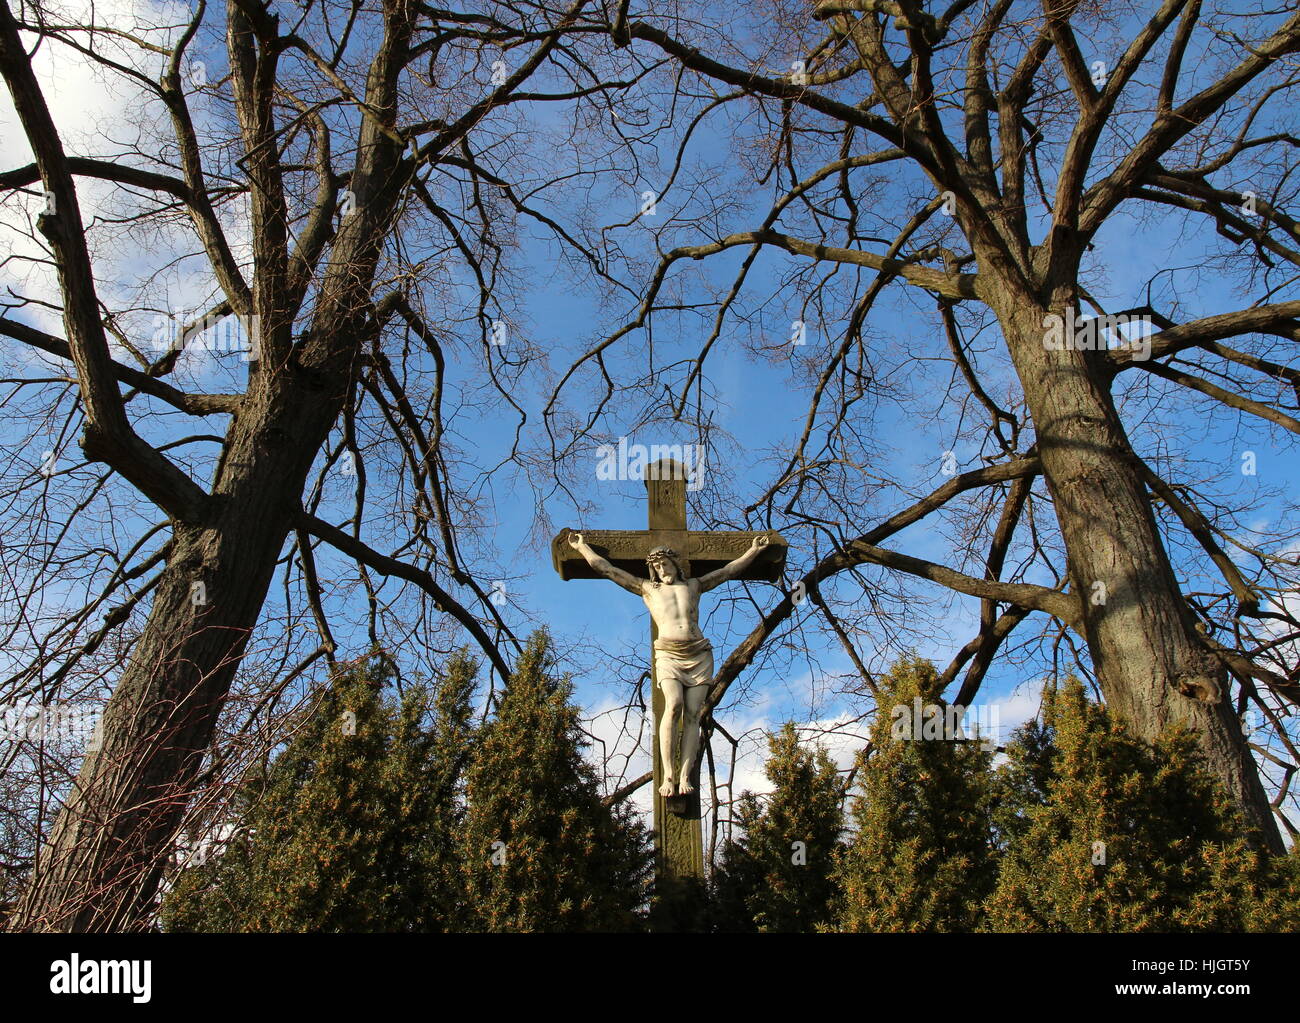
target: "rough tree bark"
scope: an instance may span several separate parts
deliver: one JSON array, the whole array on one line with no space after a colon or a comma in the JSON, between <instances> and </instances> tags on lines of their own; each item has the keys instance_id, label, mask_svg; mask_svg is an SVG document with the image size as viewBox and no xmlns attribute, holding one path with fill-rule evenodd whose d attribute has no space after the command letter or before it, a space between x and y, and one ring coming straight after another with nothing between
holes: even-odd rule
<instances>
[{"instance_id":1,"label":"rough tree bark","mask_svg":"<svg viewBox=\"0 0 1300 1023\"><path fill-rule=\"evenodd\" d=\"M274 265L258 268L253 305L262 327L261 350L211 495L194 521L175 522L173 547L144 631L104 713L100 751L88 755L14 921L18 928L66 931L131 929L148 920L167 849L193 792L193 785L246 641L257 622L281 550L296 519L307 473L343 406L354 360L374 328L368 323L369 293L383 229L391 214L400 152L371 119L366 121L355 181L359 209L336 238L308 341L292 343L283 276ZM273 157L257 157L274 128L269 122L269 92L253 92L250 66L242 105L251 165L262 170L264 194L275 195ZM371 110L392 115L396 73L410 29L401 16L390 21L390 37L372 72ZM255 203L255 227L266 251L286 270L283 219L266 201ZM237 51L254 63L250 26L232 3L231 29ZM97 455L90 433L82 446L89 458Z\"/></svg>"},{"instance_id":2,"label":"rough tree bark","mask_svg":"<svg viewBox=\"0 0 1300 1023\"><path fill-rule=\"evenodd\" d=\"M1131 445L1112 401L1106 376L1094 351L1046 351L1043 342L1045 316L1077 305L1077 297L1066 289L1045 306L990 273L992 304L999 316L1034 421L1043 469L1067 551L1072 592L1079 604L1082 631L1107 702L1143 736L1152 739L1172 723L1194 730L1205 758L1243 812L1253 841L1279 853L1285 850L1255 763L1227 694L1227 671L1198 635L1167 555Z\"/></svg>"}]
</instances>

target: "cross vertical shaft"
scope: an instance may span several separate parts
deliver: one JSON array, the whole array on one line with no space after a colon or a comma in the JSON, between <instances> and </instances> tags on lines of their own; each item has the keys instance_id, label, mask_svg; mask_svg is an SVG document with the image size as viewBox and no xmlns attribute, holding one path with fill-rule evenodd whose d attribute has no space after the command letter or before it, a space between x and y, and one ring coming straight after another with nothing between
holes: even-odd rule
<instances>
[{"instance_id":1,"label":"cross vertical shaft","mask_svg":"<svg viewBox=\"0 0 1300 1023\"><path fill-rule=\"evenodd\" d=\"M661 886L690 878L703 879L703 851L698 766L693 772L694 792L687 796L663 797L658 790L665 776L658 737L666 700L660 688L657 665L652 662L653 760L654 810L657 876ZM686 524L685 478L648 478L652 475L663 477L677 474L661 473L647 474L648 520L650 547L668 546L678 553L683 572L690 573L688 534ZM651 618L651 641L652 657L659 630Z\"/></svg>"}]
</instances>

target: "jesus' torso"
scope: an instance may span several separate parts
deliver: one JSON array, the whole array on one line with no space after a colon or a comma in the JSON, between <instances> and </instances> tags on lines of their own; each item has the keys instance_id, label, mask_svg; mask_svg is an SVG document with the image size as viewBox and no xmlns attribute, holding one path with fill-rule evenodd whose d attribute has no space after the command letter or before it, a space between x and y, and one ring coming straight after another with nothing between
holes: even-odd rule
<instances>
[{"instance_id":1,"label":"jesus' torso","mask_svg":"<svg viewBox=\"0 0 1300 1023\"><path fill-rule=\"evenodd\" d=\"M699 585L696 579L670 583L656 583L648 581L642 584L642 595L658 630L658 639L666 641L698 640L704 637L698 626Z\"/></svg>"}]
</instances>

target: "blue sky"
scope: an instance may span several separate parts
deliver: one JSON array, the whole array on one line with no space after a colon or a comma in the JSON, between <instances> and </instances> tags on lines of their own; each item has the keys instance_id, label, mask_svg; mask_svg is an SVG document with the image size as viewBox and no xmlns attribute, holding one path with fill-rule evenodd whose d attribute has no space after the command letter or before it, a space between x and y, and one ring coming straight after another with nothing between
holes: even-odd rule
<instances>
[{"instance_id":1,"label":"blue sky","mask_svg":"<svg viewBox=\"0 0 1300 1023\"><path fill-rule=\"evenodd\" d=\"M633 670L613 663L648 657L648 618L641 602L606 582L561 582L550 567L549 532L539 536L538 525L640 530L645 524L644 488L637 481L599 481L594 439L569 465L578 501L592 505L587 513L562 493L548 491L539 505L524 470L500 472L483 490L485 544L474 570L481 580L508 577L506 620L521 633L546 624L577 675L578 697L593 717L592 733L612 743ZM689 520L696 528L757 528L738 512L771 483L773 452L787 452L804 424L808 388L796 362L816 358L837 341L843 322L810 322L806 346L789 346L789 310L779 306L766 314L770 351L756 354L743 331L725 329L707 363L706 379L718 442L704 490L690 496ZM863 423L872 445L864 477L890 478L898 489L864 497L859 532L944 482L942 455L951 449L962 469L981 464L974 444L954 435L953 417L925 397L940 394L951 375L932 302L925 294L893 284L869 319L870 354L880 365L880 388ZM558 265L555 247L526 224L513 259L523 269L520 302L510 308L522 338L545 352L548 368L527 372L512 394L528 412L527 442L541 445L541 412L557 373L630 314L636 302L599 283L575 281ZM1252 528L1274 526L1292 498L1300 460L1286 435L1188 396L1176 396L1158 423L1133 426L1132 441L1145 456L1173 448L1221 475L1215 486L1229 496L1262 494ZM788 719L822 728L854 719L866 705L837 691L834 678L852 674L852 665L834 638L815 628L795 635L771 666L756 665L743 675L718 713L730 733L749 735L737 773L738 788L759 785L760 732ZM1195 267L1224 249L1200 233L1185 235L1178 220L1160 214L1139 223L1121 215L1101 235L1092 256L1094 294L1114 310L1138 303L1142 283L1163 266ZM892 647L885 629L869 623L852 641L871 668L882 669L903 644L943 665L974 632L979 602L910 583L905 598L891 602L905 630ZM77 152L96 152L91 130L103 115L120 130L127 104L101 92L86 69L67 64L57 73L56 111ZM1004 731L1032 714L1045 663L1041 657L1022 664L999 662L986 680L979 701L999 705ZM493 465L509 451L516 425L503 415L472 413L451 421L452 439L470 463ZM770 586L750 588L758 607L706 597L706 629L720 662L780 594ZM745 124L718 119L699 129L690 169L732 183L742 179L728 148ZM634 219L641 189L665 181L664 164L647 161L645 174L587 198L598 223L610 225ZM696 443L699 435L681 424L634 427L640 410L625 404L599 426L607 437L645 444ZM1231 283L1211 273L1180 274L1185 319L1238 306ZM936 518L892 538L888 547L953 565L955 524ZM661 320L654 333L658 363L691 356L708 331L711 313L699 319ZM118 274L103 281L107 293L120 292L151 263L152 251L125 249L111 261ZM365 645L360 599L340 595L338 634L355 656ZM561 124L548 110L535 115L536 143L562 167L574 157L557 138ZM765 254L752 275L747 295L772 294L792 259ZM469 344L448 352L463 394L475 393L481 348ZM1013 379L1002 347L992 334L977 361L990 388ZM789 566L800 573L816 561L809 533L790 522L775 522L791 543ZM721 219L725 231L754 227L764 195L733 193L737 207ZM706 284L726 288L741 252L684 268ZM630 372L645 370L647 334L635 331L614 351L612 363ZM13 166L26 160L7 96L0 98L0 138ZM685 184L659 200L664 221L691 213ZM194 295L193 283L178 273L161 305L185 305ZM569 409L581 409L593 378L584 372L565 393ZM348 512L348 482L336 479L328 509L340 519ZM861 602L864 596L842 579L824 588L832 599ZM1257 454L1258 476L1225 471L1248 449ZM847 767L860 729L850 726L834 748ZM655 222L621 229L630 247L645 243ZM198 362L191 369L193 383L209 385L218 374L212 363ZM171 438L175 420L160 420L143 428L154 439ZM560 188L547 201L571 207L585 199ZM22 457L36 459L41 437L21 438ZM627 765L628 777L647 768L644 754ZM26 354L10 350L9 364L32 365ZM370 537L382 547L383 522L375 521ZM86 185L88 207L105 191ZM7 269L4 285L24 285ZM680 385L680 372L661 382Z\"/></svg>"}]
</instances>

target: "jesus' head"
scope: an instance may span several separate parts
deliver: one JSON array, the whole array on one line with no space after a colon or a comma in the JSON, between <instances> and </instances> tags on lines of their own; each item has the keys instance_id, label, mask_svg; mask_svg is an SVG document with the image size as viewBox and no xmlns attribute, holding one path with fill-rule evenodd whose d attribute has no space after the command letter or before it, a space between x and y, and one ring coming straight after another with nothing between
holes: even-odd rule
<instances>
[{"instance_id":1,"label":"jesus' head","mask_svg":"<svg viewBox=\"0 0 1300 1023\"><path fill-rule=\"evenodd\" d=\"M673 583L682 580L684 576L676 552L668 547L657 547L648 554L647 563L651 579L656 582Z\"/></svg>"}]
</instances>

